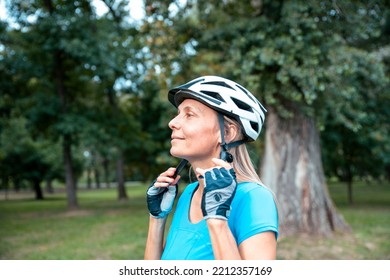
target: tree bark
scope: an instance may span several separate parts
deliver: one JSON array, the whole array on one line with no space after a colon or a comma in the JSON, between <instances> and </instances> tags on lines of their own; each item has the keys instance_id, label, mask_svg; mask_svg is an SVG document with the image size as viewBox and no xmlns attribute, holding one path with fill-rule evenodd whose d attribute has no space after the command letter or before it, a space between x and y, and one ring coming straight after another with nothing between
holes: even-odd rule
<instances>
[{"instance_id":1,"label":"tree bark","mask_svg":"<svg viewBox=\"0 0 390 280\"><path fill-rule=\"evenodd\" d=\"M35 194L35 199L38 200L43 200L44 198L42 190L40 183L40 181L41 180L37 179L33 181L33 186Z\"/></svg>"},{"instance_id":2,"label":"tree bark","mask_svg":"<svg viewBox=\"0 0 390 280\"><path fill-rule=\"evenodd\" d=\"M92 172L90 167L88 165L87 170L87 189L91 189L92 187L92 181L91 174Z\"/></svg>"},{"instance_id":3,"label":"tree bark","mask_svg":"<svg viewBox=\"0 0 390 280\"><path fill-rule=\"evenodd\" d=\"M118 153L118 157L116 163L117 168L116 176L117 174L118 192L118 199L120 200L124 200L128 199L125 187L124 172L124 158L123 151L121 147L117 146L116 148ZM107 93L108 101L111 107L112 112L114 117L115 116L116 116L119 110L116 100L115 93L113 89L113 87L109 88L108 87Z\"/></svg>"},{"instance_id":4,"label":"tree bark","mask_svg":"<svg viewBox=\"0 0 390 280\"><path fill-rule=\"evenodd\" d=\"M104 176L106 184L106 188L110 188L109 170L109 161L105 156L103 159L103 164Z\"/></svg>"},{"instance_id":5,"label":"tree bark","mask_svg":"<svg viewBox=\"0 0 390 280\"><path fill-rule=\"evenodd\" d=\"M279 221L281 236L287 236L302 233L317 235L328 236L335 232L349 232L350 228L336 209L329 195L322 164L319 134L313 119L305 116L300 112L296 111L291 119L283 119L278 116L273 108L270 108L267 115L265 153L262 165L261 177L265 184L274 191L278 203Z\"/></svg>"},{"instance_id":6,"label":"tree bark","mask_svg":"<svg viewBox=\"0 0 390 280\"><path fill-rule=\"evenodd\" d=\"M94 170L95 180L95 185L97 189L100 189L100 172L98 166L95 166Z\"/></svg>"},{"instance_id":7,"label":"tree bark","mask_svg":"<svg viewBox=\"0 0 390 280\"><path fill-rule=\"evenodd\" d=\"M127 195L125 187L124 172L124 158L123 153L119 148L118 152L117 167L117 171L118 191L118 199L121 200L127 200Z\"/></svg>"},{"instance_id":8,"label":"tree bark","mask_svg":"<svg viewBox=\"0 0 390 280\"><path fill-rule=\"evenodd\" d=\"M352 188L353 180L353 176L350 164L346 162L345 167L344 181L346 181L347 187L348 202L351 206L353 203L353 193ZM343 147L346 148L348 147Z\"/></svg>"},{"instance_id":9,"label":"tree bark","mask_svg":"<svg viewBox=\"0 0 390 280\"><path fill-rule=\"evenodd\" d=\"M76 188L72 163L71 148L71 137L68 133L63 136L64 141L63 146L63 153L65 168L66 187L67 197L68 207L71 211L78 208L78 202L76 192Z\"/></svg>"}]
</instances>

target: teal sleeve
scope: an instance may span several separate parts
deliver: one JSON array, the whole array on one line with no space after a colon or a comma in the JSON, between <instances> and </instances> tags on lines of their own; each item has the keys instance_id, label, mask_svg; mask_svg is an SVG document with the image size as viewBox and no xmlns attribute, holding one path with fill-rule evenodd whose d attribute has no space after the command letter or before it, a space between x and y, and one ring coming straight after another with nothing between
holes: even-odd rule
<instances>
[{"instance_id":1,"label":"teal sleeve","mask_svg":"<svg viewBox=\"0 0 390 280\"><path fill-rule=\"evenodd\" d=\"M269 190L262 186L253 183L248 186L243 187L242 190L238 190L232 208L232 215L229 223L238 245L248 238L256 234L268 231L274 232L277 239L278 235L278 216L277 209L273 194Z\"/></svg>"}]
</instances>

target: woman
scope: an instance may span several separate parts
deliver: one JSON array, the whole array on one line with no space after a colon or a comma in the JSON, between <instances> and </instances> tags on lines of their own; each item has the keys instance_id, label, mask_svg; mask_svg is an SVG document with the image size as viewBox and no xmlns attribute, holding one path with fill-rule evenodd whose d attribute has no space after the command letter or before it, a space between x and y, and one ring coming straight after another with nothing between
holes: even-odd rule
<instances>
[{"instance_id":1,"label":"woman","mask_svg":"<svg viewBox=\"0 0 390 280\"><path fill-rule=\"evenodd\" d=\"M169 122L172 133L171 148L170 152L173 156L187 160L191 165L199 181L190 184L185 188L179 199L165 245L164 234L167 217L171 210L177 193L177 186L180 176L174 178L175 168L171 168L160 174L147 191L147 202L150 213L149 228L145 252L145 259L275 259L278 230L278 221L276 205L272 193L262 184L253 167L244 143L256 140L263 126L266 110L250 92L240 85L230 80L215 76L203 76L169 91L168 99L178 110L178 115Z\"/></svg>"}]
</instances>

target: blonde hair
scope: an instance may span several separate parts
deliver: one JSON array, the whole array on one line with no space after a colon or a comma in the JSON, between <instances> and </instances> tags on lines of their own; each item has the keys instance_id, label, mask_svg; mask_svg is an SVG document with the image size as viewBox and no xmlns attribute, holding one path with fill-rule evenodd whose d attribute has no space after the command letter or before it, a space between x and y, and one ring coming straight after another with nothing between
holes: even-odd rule
<instances>
[{"instance_id":1,"label":"blonde hair","mask_svg":"<svg viewBox=\"0 0 390 280\"><path fill-rule=\"evenodd\" d=\"M254 182L263 185L259 176L255 169L245 144L244 144L231 148L229 151L233 157L233 161L232 166L236 173L238 181ZM236 137L232 141L240 140L244 137L240 126L237 121L233 120L228 117L224 116L225 126L225 130L229 124L233 124L237 129L237 133Z\"/></svg>"},{"instance_id":2,"label":"blonde hair","mask_svg":"<svg viewBox=\"0 0 390 280\"><path fill-rule=\"evenodd\" d=\"M258 174L255 169L245 144L244 144L231 148L229 151L233 157L232 166L236 173L238 183L239 182L253 182L258 184L270 191L274 199L276 206L277 211L279 217L279 203L274 192L270 188L263 184ZM242 132L241 127L238 122L229 118L224 115L225 127L225 131L228 125L232 124L236 126L238 132L236 136L232 141L236 141L241 139L244 137Z\"/></svg>"}]
</instances>

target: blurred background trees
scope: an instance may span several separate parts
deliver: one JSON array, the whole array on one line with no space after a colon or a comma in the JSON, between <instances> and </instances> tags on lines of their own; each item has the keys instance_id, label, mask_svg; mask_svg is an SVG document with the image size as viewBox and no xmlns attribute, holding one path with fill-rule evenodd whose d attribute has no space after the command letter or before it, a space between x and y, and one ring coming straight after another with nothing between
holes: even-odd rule
<instances>
[{"instance_id":1,"label":"blurred background trees","mask_svg":"<svg viewBox=\"0 0 390 280\"><path fill-rule=\"evenodd\" d=\"M284 231L325 234L349 229L334 207L327 192L326 179L336 178L347 183L350 202L353 202L353 181L357 179L374 180L390 179L390 112L389 72L390 52L390 9L388 1L269 1L265 0L243 1L192 0L182 1L141 1L144 17L136 22L130 16L129 1L99 0L93 1L15 0L5 2L8 16L0 25L0 174L2 189L33 187L37 199L44 198L43 183L49 191L54 180L65 183L69 209L78 208L77 187L81 185L104 187L116 186L119 199L127 199L125 181L148 181L163 169L177 162L169 154L170 131L167 124L175 110L167 102L166 94L168 89L200 75L215 74L236 80L251 90L268 109L267 122L260 140L250 146L262 179L274 190L280 202ZM97 13L96 2L105 7L105 13Z\"/></svg>"}]
</instances>

